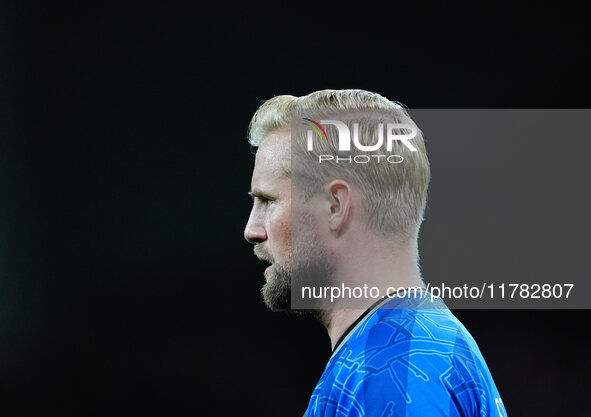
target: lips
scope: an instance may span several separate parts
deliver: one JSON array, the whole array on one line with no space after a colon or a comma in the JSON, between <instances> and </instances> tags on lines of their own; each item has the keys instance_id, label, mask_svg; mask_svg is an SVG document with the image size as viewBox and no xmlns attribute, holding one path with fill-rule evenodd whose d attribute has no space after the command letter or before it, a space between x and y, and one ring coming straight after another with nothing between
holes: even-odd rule
<instances>
[{"instance_id":1,"label":"lips","mask_svg":"<svg viewBox=\"0 0 591 417\"><path fill-rule=\"evenodd\" d=\"M267 255L267 253L263 252L260 248L255 246L254 253L257 258L261 261L271 264L273 263L270 256Z\"/></svg>"},{"instance_id":2,"label":"lips","mask_svg":"<svg viewBox=\"0 0 591 417\"><path fill-rule=\"evenodd\" d=\"M264 262L269 265L265 268L265 273L266 273L271 269L273 265L272 262L268 261L267 259L259 258L262 262Z\"/></svg>"},{"instance_id":3,"label":"lips","mask_svg":"<svg viewBox=\"0 0 591 417\"><path fill-rule=\"evenodd\" d=\"M264 271L263 275L267 276L271 270L273 266L273 262L271 256L269 256L267 252L260 246L258 246L258 245L254 247L254 253L257 258L261 261L267 263L265 264L269 264Z\"/></svg>"}]
</instances>

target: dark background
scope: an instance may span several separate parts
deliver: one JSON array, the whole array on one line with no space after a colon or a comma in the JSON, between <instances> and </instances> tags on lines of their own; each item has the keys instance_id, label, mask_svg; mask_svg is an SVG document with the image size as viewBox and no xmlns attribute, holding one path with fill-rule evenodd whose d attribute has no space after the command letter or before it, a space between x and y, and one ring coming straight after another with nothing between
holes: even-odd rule
<instances>
[{"instance_id":1,"label":"dark background","mask_svg":"<svg viewBox=\"0 0 591 417\"><path fill-rule=\"evenodd\" d=\"M267 312L259 297L263 268L241 235L250 207L248 192L253 159L245 139L248 122L260 101L278 94L302 95L322 88L365 88L415 108L584 108L590 105L588 32L583 11L565 2L550 8L541 4L457 4L373 6L366 2L350 5L191 3L20 3L2 1L0 13L0 416L117 416L130 415L301 416L331 349L323 328L315 322ZM477 339L511 416L584 416L590 365L584 342L591 311L459 311L455 312ZM436 230L426 214L425 233ZM431 154L432 162L448 156ZM429 255L421 261L429 268Z\"/></svg>"}]
</instances>

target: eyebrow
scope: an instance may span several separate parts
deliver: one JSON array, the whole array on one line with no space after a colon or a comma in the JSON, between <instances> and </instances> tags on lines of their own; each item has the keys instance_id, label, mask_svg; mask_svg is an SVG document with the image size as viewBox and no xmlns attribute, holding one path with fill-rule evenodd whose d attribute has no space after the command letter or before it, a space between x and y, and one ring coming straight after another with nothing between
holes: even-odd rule
<instances>
[{"instance_id":1,"label":"eyebrow","mask_svg":"<svg viewBox=\"0 0 591 417\"><path fill-rule=\"evenodd\" d=\"M271 199L275 198L270 196L270 195L260 191L256 191L250 190L247 194L253 198L259 198Z\"/></svg>"}]
</instances>

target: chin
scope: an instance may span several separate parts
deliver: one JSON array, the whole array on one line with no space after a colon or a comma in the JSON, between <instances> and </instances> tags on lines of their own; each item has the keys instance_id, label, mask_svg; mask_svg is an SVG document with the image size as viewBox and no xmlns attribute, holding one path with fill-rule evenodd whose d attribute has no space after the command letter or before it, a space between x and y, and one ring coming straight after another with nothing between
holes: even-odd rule
<instances>
[{"instance_id":1,"label":"chin","mask_svg":"<svg viewBox=\"0 0 591 417\"><path fill-rule=\"evenodd\" d=\"M271 311L281 311L290 310L291 306L291 285L289 280L285 277L274 273L275 271L272 270L265 273L266 282L261 289L261 293L265 304Z\"/></svg>"}]
</instances>

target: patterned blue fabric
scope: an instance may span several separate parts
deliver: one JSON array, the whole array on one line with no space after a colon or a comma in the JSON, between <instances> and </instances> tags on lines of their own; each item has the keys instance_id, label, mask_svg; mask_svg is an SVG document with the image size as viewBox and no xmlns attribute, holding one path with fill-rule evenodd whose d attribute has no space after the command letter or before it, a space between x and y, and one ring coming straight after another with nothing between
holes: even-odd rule
<instances>
[{"instance_id":1,"label":"patterned blue fabric","mask_svg":"<svg viewBox=\"0 0 591 417\"><path fill-rule=\"evenodd\" d=\"M359 416L386 417L492 416L497 417L508 417L492 377L475 341L468 331L443 303L437 299L432 302L429 298L396 298L367 316L332 356L312 395L305 417L355 417Z\"/></svg>"}]
</instances>

